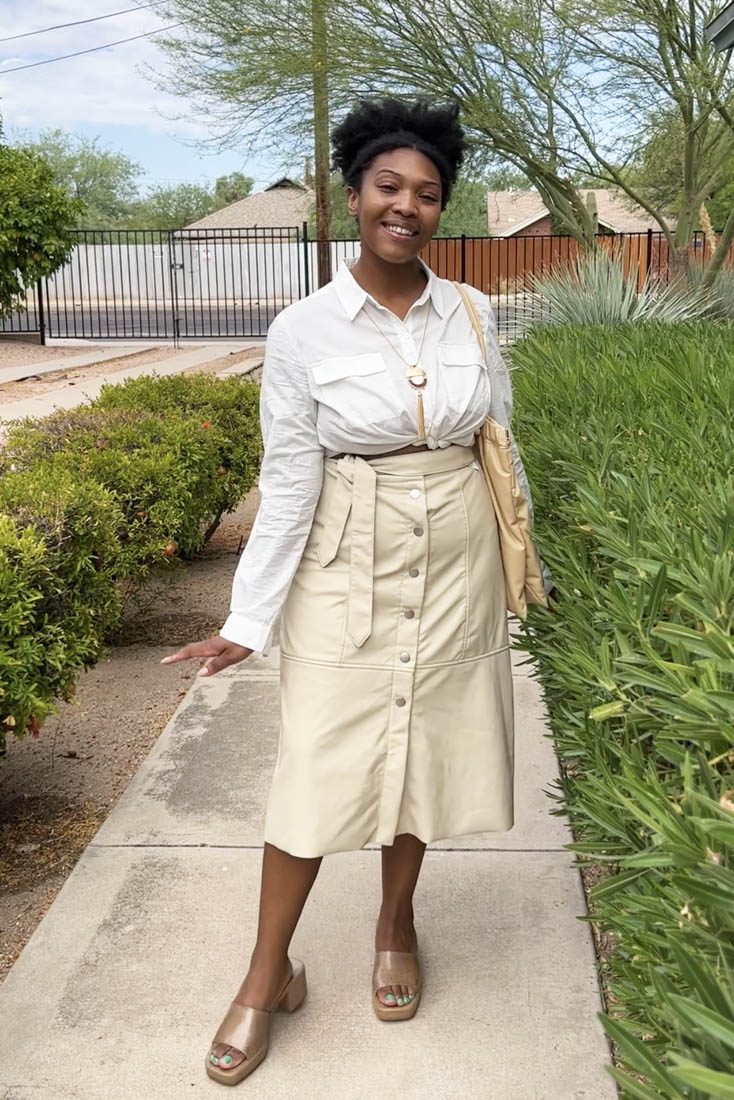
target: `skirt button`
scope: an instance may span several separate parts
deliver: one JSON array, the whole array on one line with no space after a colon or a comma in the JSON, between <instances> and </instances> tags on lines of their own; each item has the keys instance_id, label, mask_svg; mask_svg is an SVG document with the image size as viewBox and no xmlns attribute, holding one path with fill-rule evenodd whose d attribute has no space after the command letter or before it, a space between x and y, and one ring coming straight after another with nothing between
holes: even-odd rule
<instances>
[{"instance_id":1,"label":"skirt button","mask_svg":"<svg viewBox=\"0 0 734 1100\"><path fill-rule=\"evenodd\" d=\"M406 704L406 700L402 697L395 698L395 702L398 707L402 707Z\"/></svg>"},{"instance_id":2,"label":"skirt button","mask_svg":"<svg viewBox=\"0 0 734 1100\"><path fill-rule=\"evenodd\" d=\"M410 654L407 652L402 652L400 655L400 660L405 663L410 661Z\"/></svg>"}]
</instances>

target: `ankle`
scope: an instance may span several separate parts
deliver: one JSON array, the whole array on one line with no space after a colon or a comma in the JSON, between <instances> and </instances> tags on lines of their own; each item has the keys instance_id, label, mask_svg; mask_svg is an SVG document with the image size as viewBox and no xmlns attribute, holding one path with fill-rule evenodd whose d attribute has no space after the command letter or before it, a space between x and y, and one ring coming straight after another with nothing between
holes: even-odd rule
<instances>
[{"instance_id":1,"label":"ankle","mask_svg":"<svg viewBox=\"0 0 734 1100\"><path fill-rule=\"evenodd\" d=\"M400 930L409 931L413 929L414 921L414 915L412 904L392 905L387 905L383 902L377 922L379 929L388 931L393 930Z\"/></svg>"},{"instance_id":2,"label":"ankle","mask_svg":"<svg viewBox=\"0 0 734 1100\"><path fill-rule=\"evenodd\" d=\"M288 954L281 951L277 951L267 948L260 948L256 947L253 951L250 958L250 971L255 973L270 972L280 973L286 970L290 966L290 962Z\"/></svg>"}]
</instances>

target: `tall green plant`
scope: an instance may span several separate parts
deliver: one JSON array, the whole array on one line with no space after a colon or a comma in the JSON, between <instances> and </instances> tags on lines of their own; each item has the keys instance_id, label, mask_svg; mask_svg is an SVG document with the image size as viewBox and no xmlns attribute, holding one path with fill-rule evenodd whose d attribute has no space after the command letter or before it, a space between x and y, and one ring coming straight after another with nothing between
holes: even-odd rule
<instances>
[{"instance_id":1,"label":"tall green plant","mask_svg":"<svg viewBox=\"0 0 734 1100\"><path fill-rule=\"evenodd\" d=\"M605 964L615 1008L599 1017L616 1047L616 1065L608 1067L625 1098L680 1100L734 1097L734 530L734 326L700 321L678 324L646 321L627 325L539 328L514 346L517 434L534 491L538 540L560 595L553 613L535 607L523 627L522 646L536 658L562 774L549 795L572 820L577 861L606 867L606 875L590 892L595 921L617 946Z\"/></svg>"}]
</instances>

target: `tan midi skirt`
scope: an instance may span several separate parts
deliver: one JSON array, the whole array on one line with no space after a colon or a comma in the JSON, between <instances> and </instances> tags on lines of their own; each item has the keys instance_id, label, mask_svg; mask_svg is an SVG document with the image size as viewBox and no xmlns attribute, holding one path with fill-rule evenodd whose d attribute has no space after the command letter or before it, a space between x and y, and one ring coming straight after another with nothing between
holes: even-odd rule
<instances>
[{"instance_id":1,"label":"tan midi skirt","mask_svg":"<svg viewBox=\"0 0 734 1100\"><path fill-rule=\"evenodd\" d=\"M396 835L409 832L425 842L487 831L505 831L513 826L514 731L512 682L505 591L494 511L484 478L470 448L455 446L368 461L353 455L325 460L323 485L311 531L281 614L281 725L277 757L266 809L264 840L296 856L311 857L393 842Z\"/></svg>"}]
</instances>

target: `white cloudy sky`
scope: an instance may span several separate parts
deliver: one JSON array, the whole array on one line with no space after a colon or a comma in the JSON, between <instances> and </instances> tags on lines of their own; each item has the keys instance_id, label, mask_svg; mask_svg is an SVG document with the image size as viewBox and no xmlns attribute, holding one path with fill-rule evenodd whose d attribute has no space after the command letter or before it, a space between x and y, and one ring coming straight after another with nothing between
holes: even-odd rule
<instances>
[{"instance_id":1,"label":"white cloudy sky","mask_svg":"<svg viewBox=\"0 0 734 1100\"><path fill-rule=\"evenodd\" d=\"M140 71L145 62L161 71L167 62L155 45L154 39L144 38L78 57L14 72L6 70L145 33L165 24L151 10L140 10L83 25L0 42L0 111L7 140L11 140L21 131L35 132L52 127L91 137L99 136L106 148L121 150L143 166L143 186L180 182L207 182L228 171L241 170L255 178L257 191L282 173L269 159L247 159L236 151L214 154L191 145L202 132L199 126L189 121L169 121L185 112L188 104L160 90ZM39 0L31 6L24 0L0 0L0 38L131 8L138 0Z\"/></svg>"}]
</instances>

